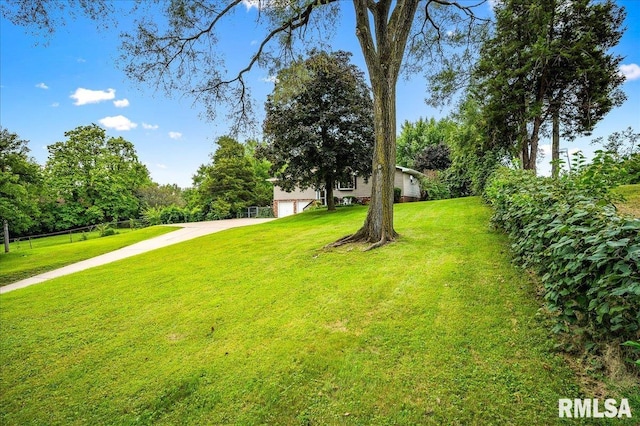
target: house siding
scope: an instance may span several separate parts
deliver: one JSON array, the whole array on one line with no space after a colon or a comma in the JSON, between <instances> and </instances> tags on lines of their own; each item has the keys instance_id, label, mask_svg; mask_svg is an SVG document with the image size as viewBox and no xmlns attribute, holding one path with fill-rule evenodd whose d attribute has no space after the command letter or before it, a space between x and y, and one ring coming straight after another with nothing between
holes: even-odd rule
<instances>
[{"instance_id":1,"label":"house siding","mask_svg":"<svg viewBox=\"0 0 640 426\"><path fill-rule=\"evenodd\" d=\"M274 184L274 199L272 208L275 216L278 217L278 204L282 202L293 203L294 214L300 213L310 203L318 199L318 193L315 189L309 188L305 190L295 189L290 192L284 190ZM420 200L420 186L417 176L421 174L411 169L397 167L395 172L394 179L394 186L402 190L400 202L411 202ZM334 189L334 196L340 200L346 197L354 197L366 205L370 200L372 188L372 183L370 178L366 180L361 177L355 177L355 187L352 189Z\"/></svg>"}]
</instances>

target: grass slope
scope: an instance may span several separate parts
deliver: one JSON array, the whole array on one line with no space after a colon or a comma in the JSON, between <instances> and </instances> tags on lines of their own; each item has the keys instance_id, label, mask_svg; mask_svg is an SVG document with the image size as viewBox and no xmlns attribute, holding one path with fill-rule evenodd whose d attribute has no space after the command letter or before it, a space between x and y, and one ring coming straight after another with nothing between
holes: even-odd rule
<instances>
[{"instance_id":1,"label":"grass slope","mask_svg":"<svg viewBox=\"0 0 640 426\"><path fill-rule=\"evenodd\" d=\"M106 237L94 238L94 235L90 235L88 240L69 242L69 235L64 235L45 238L37 241L38 247L29 248L28 242L22 242L19 248L13 242L10 253L0 253L0 286L7 285L17 281L106 253L154 237L170 232L180 228L175 227L155 226L156 227L145 228Z\"/></svg>"},{"instance_id":2,"label":"grass slope","mask_svg":"<svg viewBox=\"0 0 640 426\"><path fill-rule=\"evenodd\" d=\"M623 213L632 215L640 218L640 184L636 184L634 185L624 185L619 187L615 189L615 192L625 197L625 201L617 204L618 210Z\"/></svg>"},{"instance_id":3,"label":"grass slope","mask_svg":"<svg viewBox=\"0 0 640 426\"><path fill-rule=\"evenodd\" d=\"M476 198L397 205L395 225L402 238L396 243L365 254L356 247L327 251L319 248L360 226L367 210L359 207L340 209L337 213L311 212L256 226L229 230L2 295L0 313L0 423L4 425L41 424L246 424L555 424L559 398L581 397L574 377L561 358L550 351L552 343L538 317L533 282L510 264L505 236L488 229L489 210Z\"/></svg>"}]
</instances>

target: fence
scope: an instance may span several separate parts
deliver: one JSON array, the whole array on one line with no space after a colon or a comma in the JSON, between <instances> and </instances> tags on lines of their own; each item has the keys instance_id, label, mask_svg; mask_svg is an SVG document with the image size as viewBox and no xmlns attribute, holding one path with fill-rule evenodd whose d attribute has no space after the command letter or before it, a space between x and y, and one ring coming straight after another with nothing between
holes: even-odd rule
<instances>
[{"instance_id":1,"label":"fence","mask_svg":"<svg viewBox=\"0 0 640 426\"><path fill-rule=\"evenodd\" d=\"M273 211L271 207L264 207L252 206L247 209L246 216L243 215L242 217L253 218L270 218L274 217Z\"/></svg>"},{"instance_id":2,"label":"fence","mask_svg":"<svg viewBox=\"0 0 640 426\"><path fill-rule=\"evenodd\" d=\"M88 239L88 234L98 230L102 235L108 229L135 229L149 226L144 220L136 219L92 225L54 232L13 238L9 238L9 242L17 249L29 248L40 247L84 240ZM0 238L0 244L4 244L4 238ZM49 238L48 240L44 242L43 238ZM56 236L60 238L50 238Z\"/></svg>"}]
</instances>

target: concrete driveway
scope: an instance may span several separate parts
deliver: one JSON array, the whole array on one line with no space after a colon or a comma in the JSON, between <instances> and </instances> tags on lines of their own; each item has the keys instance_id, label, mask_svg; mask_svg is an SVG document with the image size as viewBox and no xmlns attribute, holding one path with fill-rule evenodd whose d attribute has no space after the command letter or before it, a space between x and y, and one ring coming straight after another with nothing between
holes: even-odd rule
<instances>
[{"instance_id":1,"label":"concrete driveway","mask_svg":"<svg viewBox=\"0 0 640 426\"><path fill-rule=\"evenodd\" d=\"M239 227L264 223L275 219L269 218L265 219L235 219L187 223L166 225L180 227L181 229L146 240L134 244L99 256L82 261L1 287L0 294L40 283L44 281L112 262L146 252L224 230Z\"/></svg>"}]
</instances>

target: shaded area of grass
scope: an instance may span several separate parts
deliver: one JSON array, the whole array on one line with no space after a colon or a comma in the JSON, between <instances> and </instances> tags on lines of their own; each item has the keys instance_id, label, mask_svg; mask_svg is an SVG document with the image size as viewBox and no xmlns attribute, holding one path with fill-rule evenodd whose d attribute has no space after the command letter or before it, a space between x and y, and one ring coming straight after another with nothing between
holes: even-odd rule
<instances>
[{"instance_id":1,"label":"shaded area of grass","mask_svg":"<svg viewBox=\"0 0 640 426\"><path fill-rule=\"evenodd\" d=\"M105 237L97 237L89 234L87 240L75 240L70 244L68 235L49 237L38 242L39 247L29 248L28 242L21 242L21 248L14 243L9 253L0 253L0 286L7 285L20 280L115 250L157 236L170 232L180 228L174 227L155 226L131 231L127 231L119 234Z\"/></svg>"},{"instance_id":2,"label":"shaded area of grass","mask_svg":"<svg viewBox=\"0 0 640 426\"><path fill-rule=\"evenodd\" d=\"M624 185L619 187L614 190L617 194L623 195L625 198L625 202L617 203L616 206L621 213L628 214L640 218L640 184L636 184L634 185Z\"/></svg>"},{"instance_id":3,"label":"shaded area of grass","mask_svg":"<svg viewBox=\"0 0 640 426\"><path fill-rule=\"evenodd\" d=\"M551 352L552 342L538 313L533 281L509 263L507 239L488 227L489 209L476 198L397 205L395 226L402 237L398 242L366 254L354 246L327 251L318 248L356 229L363 221L366 208L340 209L337 213L311 212L252 227L229 230L3 295L0 301L0 366L0 424L345 424L555 424L558 420L558 398L582 398L574 377L562 358Z\"/></svg>"}]
</instances>

